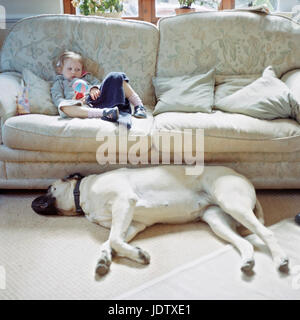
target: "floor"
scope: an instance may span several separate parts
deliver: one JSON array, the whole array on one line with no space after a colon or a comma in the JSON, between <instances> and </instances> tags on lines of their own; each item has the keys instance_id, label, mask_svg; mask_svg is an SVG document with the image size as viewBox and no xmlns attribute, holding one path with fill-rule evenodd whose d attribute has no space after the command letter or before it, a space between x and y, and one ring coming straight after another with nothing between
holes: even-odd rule
<instances>
[{"instance_id":1,"label":"floor","mask_svg":"<svg viewBox=\"0 0 300 320\"><path fill-rule=\"evenodd\" d=\"M156 225L149 228L134 239L134 243L147 251L151 256L151 263L147 266L142 266L123 258L115 258L107 275L101 278L95 275L94 270L98 258L101 244L108 238L108 230L90 222L83 217L62 217L54 216L50 217L40 216L34 213L30 206L33 199L40 195L43 191L8 191L2 190L0 196L0 300L21 299L85 299L115 299L129 292L167 275L180 268L184 268L214 253L229 247L225 242L217 238L203 222L180 225ZM300 210L300 190L259 190L257 194L265 213L266 226L270 226L287 218L293 218ZM233 271L240 275L239 262L232 265ZM222 266L216 266L216 272L222 274Z\"/></svg>"}]
</instances>

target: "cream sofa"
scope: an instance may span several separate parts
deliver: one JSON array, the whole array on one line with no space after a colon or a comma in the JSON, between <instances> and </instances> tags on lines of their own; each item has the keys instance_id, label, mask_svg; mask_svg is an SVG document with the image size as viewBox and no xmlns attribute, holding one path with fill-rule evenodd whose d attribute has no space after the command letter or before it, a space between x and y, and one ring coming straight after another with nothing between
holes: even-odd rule
<instances>
[{"instance_id":1,"label":"cream sofa","mask_svg":"<svg viewBox=\"0 0 300 320\"><path fill-rule=\"evenodd\" d=\"M16 24L7 37L2 49L0 82L1 86L1 101L0 188L46 188L53 180L74 172L80 172L84 174L98 173L125 165L127 163L99 164L96 152L104 142L98 136L118 136L118 129L115 124L96 119L63 119L56 115L33 114L16 116L16 95L21 85L21 73L25 67L49 82L55 77L51 61L63 48L81 52L89 60L93 73L100 78L111 71L124 71L129 77L132 85L141 97L148 110L148 119L134 119L127 146L127 151L134 143L134 138L142 137L149 142L148 154L154 147L151 138L156 132L169 132L200 128L204 129L205 163L211 165L219 164L231 167L250 178L257 188L300 188L300 125L292 119L260 120L239 114L231 114L216 110L211 113L187 113L169 112L151 116L156 102L152 79L155 75L167 77L207 72L211 67L216 67L216 94L220 83L228 77L260 76L265 67L271 65L299 99L300 88L300 41L300 26L287 18L246 11L226 11L222 12L202 12L161 19L158 27L143 22L65 15L44 15L25 19ZM126 151L117 148L117 153L122 156ZM127 161L129 166L135 165Z\"/></svg>"}]
</instances>

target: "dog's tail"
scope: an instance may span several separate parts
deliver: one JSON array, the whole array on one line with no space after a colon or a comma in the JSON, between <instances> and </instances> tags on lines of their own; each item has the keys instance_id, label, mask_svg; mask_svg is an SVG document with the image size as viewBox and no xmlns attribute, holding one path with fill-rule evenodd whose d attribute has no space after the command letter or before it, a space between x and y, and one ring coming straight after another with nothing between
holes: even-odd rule
<instances>
[{"instance_id":1,"label":"dog's tail","mask_svg":"<svg viewBox=\"0 0 300 320\"><path fill-rule=\"evenodd\" d=\"M262 207L258 199L256 199L256 203L253 211L258 220L264 225L264 215ZM237 229L238 233L242 236L244 237L249 235L253 233L247 229L247 228L242 225L240 225Z\"/></svg>"},{"instance_id":2,"label":"dog's tail","mask_svg":"<svg viewBox=\"0 0 300 320\"><path fill-rule=\"evenodd\" d=\"M261 205L258 199L256 199L256 203L255 205L254 212L258 220L264 225L265 221L264 220L264 213Z\"/></svg>"}]
</instances>

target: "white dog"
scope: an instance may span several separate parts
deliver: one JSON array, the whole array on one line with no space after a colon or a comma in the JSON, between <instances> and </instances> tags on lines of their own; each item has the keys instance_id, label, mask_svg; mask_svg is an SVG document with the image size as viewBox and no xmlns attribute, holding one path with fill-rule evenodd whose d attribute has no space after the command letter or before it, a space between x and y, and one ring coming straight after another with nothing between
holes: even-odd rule
<instances>
[{"instance_id":1,"label":"white dog","mask_svg":"<svg viewBox=\"0 0 300 320\"><path fill-rule=\"evenodd\" d=\"M221 238L231 243L240 251L242 258L241 270L245 272L252 270L254 263L252 244L237 233L236 228L238 223L244 226L261 238L269 248L277 268L281 271L286 271L288 267L288 258L278 244L272 232L262 224L263 214L262 209L257 199L253 185L244 177L231 169L219 166L211 166L205 167L202 175L185 175L186 166L158 166L139 169L129 169L123 168L111 171L98 175L92 175L85 177L75 174L65 179L56 181L49 188L46 196L39 197L33 203L32 207L36 212L44 214L55 213L65 215L76 215L81 209L89 220L103 226L111 229L109 239L102 245L101 256L96 268L96 272L101 275L107 273L112 260L112 253L128 258L143 264L148 264L150 260L150 255L140 248L128 244L136 235L147 227L157 223L170 223L175 224L202 220L208 223L213 231ZM255 210L258 217L254 214Z\"/></svg>"}]
</instances>

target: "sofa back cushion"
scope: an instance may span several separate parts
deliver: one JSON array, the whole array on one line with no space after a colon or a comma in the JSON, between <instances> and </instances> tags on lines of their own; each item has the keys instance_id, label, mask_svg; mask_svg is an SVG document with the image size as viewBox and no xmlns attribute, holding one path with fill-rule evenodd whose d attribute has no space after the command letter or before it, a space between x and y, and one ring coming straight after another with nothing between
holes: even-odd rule
<instances>
[{"instance_id":1,"label":"sofa back cushion","mask_svg":"<svg viewBox=\"0 0 300 320\"><path fill-rule=\"evenodd\" d=\"M131 85L140 96L145 104L151 105L155 104L152 78L155 73L156 59L159 35L156 26L148 23L105 18L68 15L42 15L21 20L11 30L2 48L0 67L2 71L7 70L22 72L24 68L28 68L44 80L52 81L55 75L53 64L54 59L64 50L70 50L81 53L86 60L87 70L91 72L101 80L109 71L121 71L126 73L130 80Z\"/></svg>"},{"instance_id":2,"label":"sofa back cushion","mask_svg":"<svg viewBox=\"0 0 300 320\"><path fill-rule=\"evenodd\" d=\"M153 113L155 115L165 112L211 112L214 101L215 69L213 69L205 74L174 77L154 77L153 82L155 89L156 96L158 100Z\"/></svg>"},{"instance_id":3,"label":"sofa back cushion","mask_svg":"<svg viewBox=\"0 0 300 320\"><path fill-rule=\"evenodd\" d=\"M25 82L25 90L28 90L28 108L29 113L34 113L50 115L58 115L58 109L53 103L50 91L51 85L50 87L50 82L44 80L37 76L27 68L24 68L22 75ZM22 112L20 113L18 109L17 114L22 114ZM18 106L19 108L20 102Z\"/></svg>"},{"instance_id":4,"label":"sofa back cushion","mask_svg":"<svg viewBox=\"0 0 300 320\"><path fill-rule=\"evenodd\" d=\"M251 116L260 119L268 119L270 120L278 118L288 118L292 116L293 104L296 108L296 103L291 95L290 90L284 82L277 78L271 65L265 69L265 70L261 77L250 84L237 91L234 93L219 100L215 103L215 107L223 111L234 113L239 113Z\"/></svg>"},{"instance_id":5,"label":"sofa back cushion","mask_svg":"<svg viewBox=\"0 0 300 320\"><path fill-rule=\"evenodd\" d=\"M269 65L273 65L276 73L280 77L283 73L300 65L300 25L286 18L273 15L267 15L262 13L230 11L218 11L214 12L201 12L164 18L159 21L160 39L157 67L157 76L166 77L208 72L212 67L216 67L216 74L230 75L241 74L260 74Z\"/></svg>"}]
</instances>

